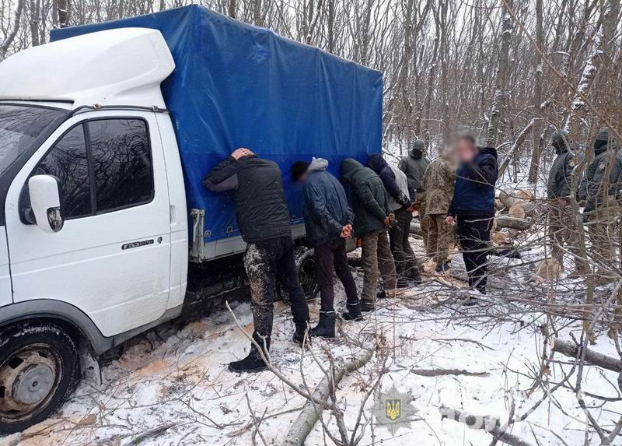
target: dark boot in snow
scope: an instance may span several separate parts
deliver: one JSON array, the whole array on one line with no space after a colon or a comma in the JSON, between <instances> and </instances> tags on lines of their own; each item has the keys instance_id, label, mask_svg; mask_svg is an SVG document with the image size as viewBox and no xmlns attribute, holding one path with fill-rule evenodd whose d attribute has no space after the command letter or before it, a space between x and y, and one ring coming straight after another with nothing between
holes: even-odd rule
<instances>
[{"instance_id":1,"label":"dark boot in snow","mask_svg":"<svg viewBox=\"0 0 622 446\"><path fill-rule=\"evenodd\" d=\"M365 303L361 303L360 306L361 311L364 312L374 312L376 308L375 309L375 304Z\"/></svg>"},{"instance_id":2,"label":"dark boot in snow","mask_svg":"<svg viewBox=\"0 0 622 446\"><path fill-rule=\"evenodd\" d=\"M363 320L361 310L361 306L360 302L354 303L356 304L347 303L347 307L348 311L342 314L342 318L347 321L359 321Z\"/></svg>"},{"instance_id":3,"label":"dark boot in snow","mask_svg":"<svg viewBox=\"0 0 622 446\"><path fill-rule=\"evenodd\" d=\"M310 334L313 337L325 337L330 338L335 337L335 327L336 315L335 311L325 312L321 310L319 317L319 322L317 326L311 329Z\"/></svg>"},{"instance_id":4,"label":"dark boot in snow","mask_svg":"<svg viewBox=\"0 0 622 446\"><path fill-rule=\"evenodd\" d=\"M251 373L260 372L267 369L267 366L257 348L252 343L251 348L248 356L242 360L231 362L229 365L229 370L233 372L240 373L246 372ZM263 341L264 340L253 334L254 339L264 350ZM266 338L266 346L269 351L270 341Z\"/></svg>"},{"instance_id":5,"label":"dark boot in snow","mask_svg":"<svg viewBox=\"0 0 622 446\"><path fill-rule=\"evenodd\" d=\"M399 276L398 277L397 284L397 288L403 289L406 288L410 288L412 285L411 281L406 277L402 275L401 275Z\"/></svg>"},{"instance_id":6,"label":"dark boot in snow","mask_svg":"<svg viewBox=\"0 0 622 446\"><path fill-rule=\"evenodd\" d=\"M415 267L411 268L408 273L414 285L420 285L422 282L421 269L420 271L419 267L415 266Z\"/></svg>"},{"instance_id":7,"label":"dark boot in snow","mask_svg":"<svg viewBox=\"0 0 622 446\"><path fill-rule=\"evenodd\" d=\"M301 346L303 346L305 335L307 329L307 325L302 326L304 325L297 324L295 332L292 339L293 341L294 342ZM307 343L310 343L310 337L307 338ZM311 335L310 333L309 336Z\"/></svg>"}]
</instances>

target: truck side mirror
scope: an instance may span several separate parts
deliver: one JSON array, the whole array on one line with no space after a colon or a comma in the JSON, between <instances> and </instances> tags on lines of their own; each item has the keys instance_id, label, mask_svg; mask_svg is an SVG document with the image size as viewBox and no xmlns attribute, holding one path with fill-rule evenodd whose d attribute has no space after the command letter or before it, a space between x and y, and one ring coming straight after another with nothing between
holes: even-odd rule
<instances>
[{"instance_id":1,"label":"truck side mirror","mask_svg":"<svg viewBox=\"0 0 622 446\"><path fill-rule=\"evenodd\" d=\"M55 177L48 175L35 175L29 179L28 184L31 207L38 227L48 233L55 233L62 229L64 222L61 211L59 187L58 181Z\"/></svg>"}]
</instances>

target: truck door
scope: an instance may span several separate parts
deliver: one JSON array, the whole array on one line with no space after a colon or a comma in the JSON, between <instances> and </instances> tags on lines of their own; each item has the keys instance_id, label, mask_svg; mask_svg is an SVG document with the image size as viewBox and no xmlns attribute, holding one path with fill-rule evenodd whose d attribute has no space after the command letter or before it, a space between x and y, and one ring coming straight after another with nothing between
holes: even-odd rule
<instances>
[{"instance_id":1,"label":"truck door","mask_svg":"<svg viewBox=\"0 0 622 446\"><path fill-rule=\"evenodd\" d=\"M86 313L106 336L112 336L155 321L165 312L169 295L170 255L170 222L169 199L164 158L154 113L99 111L75 116L62 125L18 174L8 191L6 204L7 230L15 302L38 299L53 299L70 303ZM53 175L59 180L64 227L57 233L46 233L35 225L24 223L23 209L28 206L26 185L30 176L38 174Z\"/></svg>"}]
</instances>

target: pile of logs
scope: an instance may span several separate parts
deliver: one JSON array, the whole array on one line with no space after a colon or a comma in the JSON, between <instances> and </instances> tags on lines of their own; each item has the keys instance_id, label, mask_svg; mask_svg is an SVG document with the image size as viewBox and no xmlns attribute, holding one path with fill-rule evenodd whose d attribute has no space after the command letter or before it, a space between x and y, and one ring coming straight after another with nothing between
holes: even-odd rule
<instances>
[{"instance_id":1,"label":"pile of logs","mask_svg":"<svg viewBox=\"0 0 622 446\"><path fill-rule=\"evenodd\" d=\"M495 207L497 211L492 239L496 246L500 246L509 244L509 239L507 233L500 231L504 229L514 231L523 231L529 229L532 225L532 217L534 216L536 207L534 194L528 190L506 188L500 191L499 198L495 200ZM420 222L414 221L411 225L410 232L415 235L422 236Z\"/></svg>"},{"instance_id":2,"label":"pile of logs","mask_svg":"<svg viewBox=\"0 0 622 446\"><path fill-rule=\"evenodd\" d=\"M498 212L495 221L494 231L492 237L494 244L498 246L502 246L509 243L507 231L500 231L504 229L509 230L509 238L513 238L517 231L523 231L529 229L532 224L532 220L536 207L534 194L528 190L520 189L504 188L500 193L498 199L495 200L495 207Z\"/></svg>"}]
</instances>

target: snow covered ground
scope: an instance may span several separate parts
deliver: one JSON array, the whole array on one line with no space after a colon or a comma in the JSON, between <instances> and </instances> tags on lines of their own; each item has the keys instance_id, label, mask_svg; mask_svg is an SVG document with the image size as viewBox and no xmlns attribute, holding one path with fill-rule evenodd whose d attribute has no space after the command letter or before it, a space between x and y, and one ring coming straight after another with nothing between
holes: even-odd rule
<instances>
[{"instance_id":1,"label":"snow covered ground","mask_svg":"<svg viewBox=\"0 0 622 446\"><path fill-rule=\"evenodd\" d=\"M231 315L226 309L186 324L170 323L129 342L118 359L109 360L103 369L104 385L96 388L84 382L56 416L22 433L0 439L1 445L122 445L129 444L174 445L210 444L219 445L242 445L263 444L252 418L262 419L259 431L268 444L280 444L306 401L269 371L248 375L233 374L226 369L227 363L246 355L250 344L234 323ZM438 409L442 405L480 415L492 415L506 421L514 401L516 414L523 414L544 395L541 389L534 387L533 377L538 374L544 341L535 315L498 325L465 323L469 313L478 314L478 306L457 308L453 305L441 305L443 294L438 283L429 282L398 299L380 301L383 308L362 322L343 324L343 335L331 341L315 340L312 349L325 366L328 351L334 357L345 357L353 353L356 341L372 347L381 333L386 340L388 357L381 387L386 390L394 386L402 392L410 392L416 413L409 429L399 429L394 437L385 427L367 424L361 445L383 444L398 445L489 445L492 437L484 431L470 429L463 424L442 418ZM583 444L585 439L585 417L572 391L561 387L524 421L513 426L511 432L533 445ZM301 359L301 349L290 341L293 327L288 307L278 303L271 355L274 363L290 380L302 385L301 371L308 386L312 389L324 376L309 353ZM377 376L382 367L376 354L365 367L343 379L337 394L348 428L355 425L362 399L371 379ZM587 366L584 391L604 395L618 395L616 374ZM622 412L622 402L610 403L598 410L600 401L586 398L604 428L613 426ZM562 370L569 371L568 358L560 357L548 376L550 389L563 378ZM251 313L249 303L237 303L232 308L247 331L251 331ZM332 444L318 422L305 444L312 445ZM470 373L427 377L412 372L453 368ZM603 334L593 348L616 357L612 342ZM375 401L370 397L363 411L363 423L371 419ZM564 328L560 336L568 340L570 331L580 335L580 324L572 324ZM489 294L488 301L503 301L503 289ZM336 426L329 412L325 412L324 418L330 429L336 433ZM312 319L317 319L318 301L312 304ZM453 261L457 268L461 262L459 256ZM588 444L599 444L595 437ZM341 292L338 304L344 305Z\"/></svg>"}]
</instances>

